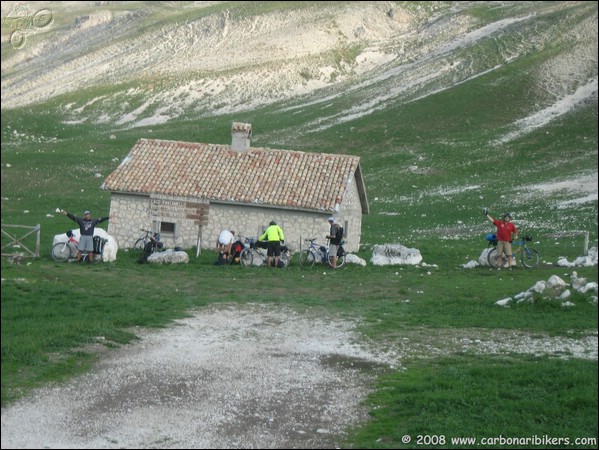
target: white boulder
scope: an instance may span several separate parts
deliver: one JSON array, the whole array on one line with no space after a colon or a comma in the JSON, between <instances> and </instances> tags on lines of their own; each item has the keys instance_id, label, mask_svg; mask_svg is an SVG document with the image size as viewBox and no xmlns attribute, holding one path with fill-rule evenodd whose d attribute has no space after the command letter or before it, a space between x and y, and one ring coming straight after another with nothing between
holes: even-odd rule
<instances>
[{"instance_id":1,"label":"white boulder","mask_svg":"<svg viewBox=\"0 0 599 450\"><path fill-rule=\"evenodd\" d=\"M497 301L496 304L499 306L509 306L509 304L512 300L511 296Z\"/></svg>"},{"instance_id":2,"label":"white boulder","mask_svg":"<svg viewBox=\"0 0 599 450\"><path fill-rule=\"evenodd\" d=\"M383 245L375 245L373 249L373 254L371 261L373 265L395 265L400 264L417 265L423 260L419 250L411 248L408 248L400 244L385 244Z\"/></svg>"},{"instance_id":3,"label":"white boulder","mask_svg":"<svg viewBox=\"0 0 599 450\"><path fill-rule=\"evenodd\" d=\"M346 254L345 259L346 264L354 264L359 265L363 267L365 267L367 264L365 260L353 254Z\"/></svg>"},{"instance_id":4,"label":"white boulder","mask_svg":"<svg viewBox=\"0 0 599 450\"><path fill-rule=\"evenodd\" d=\"M548 280L547 282L547 286L548 288L557 289L561 289L565 287L566 285L565 281L560 278L560 277L556 275L552 275Z\"/></svg>"},{"instance_id":5,"label":"white boulder","mask_svg":"<svg viewBox=\"0 0 599 450\"><path fill-rule=\"evenodd\" d=\"M530 288L530 290L535 291L533 292L541 293L546 289L547 285L548 284L544 281L543 280L536 282L535 285Z\"/></svg>"},{"instance_id":6,"label":"white boulder","mask_svg":"<svg viewBox=\"0 0 599 450\"><path fill-rule=\"evenodd\" d=\"M577 257L573 262L569 262L566 257L559 257L557 263L558 266L567 267L574 267L579 266L588 267L598 265L598 251L597 247L593 247L588 250L588 254L585 256Z\"/></svg>"},{"instance_id":7,"label":"white boulder","mask_svg":"<svg viewBox=\"0 0 599 450\"><path fill-rule=\"evenodd\" d=\"M584 286L577 290L581 293L586 293L590 291L598 292L598 284L595 282L589 282Z\"/></svg>"},{"instance_id":8,"label":"white boulder","mask_svg":"<svg viewBox=\"0 0 599 450\"><path fill-rule=\"evenodd\" d=\"M189 255L184 251L177 251L170 249L163 252L156 252L150 255L147 259L148 263L156 263L160 264L165 263L189 263Z\"/></svg>"},{"instance_id":9,"label":"white boulder","mask_svg":"<svg viewBox=\"0 0 599 450\"><path fill-rule=\"evenodd\" d=\"M565 289L567 290L563 291L559 297L560 300L565 300L571 297L571 293L569 289Z\"/></svg>"}]
</instances>

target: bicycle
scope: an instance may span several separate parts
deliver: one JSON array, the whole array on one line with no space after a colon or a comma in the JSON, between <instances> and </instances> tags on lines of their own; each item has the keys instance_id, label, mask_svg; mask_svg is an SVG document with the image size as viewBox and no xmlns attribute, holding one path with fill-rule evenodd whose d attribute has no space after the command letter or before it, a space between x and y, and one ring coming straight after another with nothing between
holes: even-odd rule
<instances>
[{"instance_id":1,"label":"bicycle","mask_svg":"<svg viewBox=\"0 0 599 450\"><path fill-rule=\"evenodd\" d=\"M299 254L299 264L303 267L312 267L318 263L327 264L332 268L332 260L329 254L329 249L330 245L327 239L327 245L320 245L315 242L317 238L312 238L304 241L309 243L308 248ZM337 262L337 268L342 267L345 263L345 253L341 250L342 246L340 244Z\"/></svg>"},{"instance_id":2,"label":"bicycle","mask_svg":"<svg viewBox=\"0 0 599 450\"><path fill-rule=\"evenodd\" d=\"M160 237L159 233L154 232L150 230L141 229L145 234L145 235L137 239L134 244L133 248L134 250L143 251L146 247L149 242L160 242Z\"/></svg>"},{"instance_id":3,"label":"bicycle","mask_svg":"<svg viewBox=\"0 0 599 450\"><path fill-rule=\"evenodd\" d=\"M519 239L519 241L512 242L512 258L514 261L518 258L524 267L529 268L535 268L539 266L541 257L538 251L534 248L528 247L527 242L532 241L532 236L527 235ZM488 234L485 238L489 241L488 246L493 246L493 248L488 252L487 259L490 266L494 268L498 268L497 239L495 234Z\"/></svg>"},{"instance_id":4,"label":"bicycle","mask_svg":"<svg viewBox=\"0 0 599 450\"><path fill-rule=\"evenodd\" d=\"M266 250L267 243L263 241L256 241L253 239L245 238L246 247L241 252L239 259L240 264L245 267L248 267L252 265L261 266L268 264L268 258ZM278 260L283 263L283 267L286 268L289 266L291 258L291 253L288 247L284 245L281 245L281 254Z\"/></svg>"},{"instance_id":5,"label":"bicycle","mask_svg":"<svg viewBox=\"0 0 599 450\"><path fill-rule=\"evenodd\" d=\"M72 230L68 230L66 233L68 240L67 241L54 244L51 250L51 255L54 260L58 262L65 262L72 259L75 259L77 255L79 242L74 236ZM104 246L109 241L98 236L93 236L93 252L95 256L93 261L98 262L102 260ZM89 255L87 252L83 252L81 256L81 261L84 262L88 261Z\"/></svg>"},{"instance_id":6,"label":"bicycle","mask_svg":"<svg viewBox=\"0 0 599 450\"><path fill-rule=\"evenodd\" d=\"M41 29L50 25L53 21L53 11L46 8L39 10L35 12L31 12L26 4L18 3L11 7L11 9L4 18L4 22L12 29L9 40L14 49L21 49L25 44L27 35L36 29Z\"/></svg>"}]
</instances>

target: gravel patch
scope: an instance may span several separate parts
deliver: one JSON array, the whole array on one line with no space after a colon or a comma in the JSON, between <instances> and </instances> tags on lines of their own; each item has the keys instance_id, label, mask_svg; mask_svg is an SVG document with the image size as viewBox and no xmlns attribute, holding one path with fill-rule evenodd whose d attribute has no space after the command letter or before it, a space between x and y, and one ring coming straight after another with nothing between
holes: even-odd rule
<instances>
[{"instance_id":1,"label":"gravel patch","mask_svg":"<svg viewBox=\"0 0 599 450\"><path fill-rule=\"evenodd\" d=\"M202 310L164 330L138 330L140 340L134 344L107 351L91 372L66 383L41 389L2 411L1 448L338 448L346 435L347 428L367 421L369 416L361 403L373 387L376 376L388 370L397 370L400 360L434 358L463 353L506 355L517 353L597 360L597 332L581 337L552 337L505 330L461 329L434 330L418 329L405 330L397 341L376 344L386 349L367 346L355 330L356 322L297 312L285 306L251 304L215 306Z\"/></svg>"},{"instance_id":2,"label":"gravel patch","mask_svg":"<svg viewBox=\"0 0 599 450\"><path fill-rule=\"evenodd\" d=\"M109 352L92 372L68 383L40 390L34 395L2 411L2 448L335 448L343 437L345 428L367 419L367 412L360 404L370 389L376 373L388 367L389 361L356 344L353 323L305 316L283 307L257 305L207 309L164 330L142 333L140 342Z\"/></svg>"}]
</instances>

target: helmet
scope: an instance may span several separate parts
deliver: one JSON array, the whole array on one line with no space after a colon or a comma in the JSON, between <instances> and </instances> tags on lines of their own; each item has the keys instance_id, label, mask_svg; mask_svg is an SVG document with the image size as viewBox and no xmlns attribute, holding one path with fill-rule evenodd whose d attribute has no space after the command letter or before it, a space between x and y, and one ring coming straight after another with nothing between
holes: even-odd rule
<instances>
[{"instance_id":1,"label":"helmet","mask_svg":"<svg viewBox=\"0 0 599 450\"><path fill-rule=\"evenodd\" d=\"M334 222L335 220L333 216L330 216L328 219L329 222Z\"/></svg>"},{"instance_id":2,"label":"helmet","mask_svg":"<svg viewBox=\"0 0 599 450\"><path fill-rule=\"evenodd\" d=\"M270 223L270 225L276 225L276 223L273 219Z\"/></svg>"},{"instance_id":3,"label":"helmet","mask_svg":"<svg viewBox=\"0 0 599 450\"><path fill-rule=\"evenodd\" d=\"M69 238L74 236L73 235L73 234L72 230L67 230L66 234L68 238L69 236Z\"/></svg>"},{"instance_id":4,"label":"helmet","mask_svg":"<svg viewBox=\"0 0 599 450\"><path fill-rule=\"evenodd\" d=\"M503 219L507 219L506 218L512 219L512 216L510 212L505 212L503 215Z\"/></svg>"}]
</instances>

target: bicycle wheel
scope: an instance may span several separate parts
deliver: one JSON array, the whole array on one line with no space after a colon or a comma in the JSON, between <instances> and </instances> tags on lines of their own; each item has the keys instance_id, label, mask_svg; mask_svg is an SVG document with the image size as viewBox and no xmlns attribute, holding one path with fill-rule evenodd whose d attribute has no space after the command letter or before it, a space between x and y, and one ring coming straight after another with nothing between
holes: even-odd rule
<instances>
[{"instance_id":1,"label":"bicycle wheel","mask_svg":"<svg viewBox=\"0 0 599 450\"><path fill-rule=\"evenodd\" d=\"M68 261L71 257L71 247L66 243L57 243L52 247L51 254L53 259L58 262L64 262Z\"/></svg>"},{"instance_id":2,"label":"bicycle wheel","mask_svg":"<svg viewBox=\"0 0 599 450\"><path fill-rule=\"evenodd\" d=\"M254 249L252 256L252 263L256 266L260 266L267 265L268 258L266 254L267 253L262 250Z\"/></svg>"},{"instance_id":3,"label":"bicycle wheel","mask_svg":"<svg viewBox=\"0 0 599 450\"><path fill-rule=\"evenodd\" d=\"M45 8L36 12L34 16L32 21L34 27L39 28L43 28L49 25L53 20L53 12L49 9Z\"/></svg>"},{"instance_id":4,"label":"bicycle wheel","mask_svg":"<svg viewBox=\"0 0 599 450\"><path fill-rule=\"evenodd\" d=\"M16 30L11 33L10 38L10 42L13 48L17 49L21 49L25 44L26 38L26 34L18 30Z\"/></svg>"},{"instance_id":5,"label":"bicycle wheel","mask_svg":"<svg viewBox=\"0 0 599 450\"><path fill-rule=\"evenodd\" d=\"M139 238L141 239L136 240L135 245L134 243L133 249L137 251L143 251L145 246L145 241L143 238Z\"/></svg>"},{"instance_id":6,"label":"bicycle wheel","mask_svg":"<svg viewBox=\"0 0 599 450\"><path fill-rule=\"evenodd\" d=\"M315 258L316 260L314 253L310 250L303 250L299 255L299 263L301 267L305 267L309 268L313 267L315 263Z\"/></svg>"},{"instance_id":7,"label":"bicycle wheel","mask_svg":"<svg viewBox=\"0 0 599 450\"><path fill-rule=\"evenodd\" d=\"M290 256L288 252L281 252L280 258L279 258L283 263L285 268L287 268L289 266L290 262Z\"/></svg>"},{"instance_id":8,"label":"bicycle wheel","mask_svg":"<svg viewBox=\"0 0 599 450\"><path fill-rule=\"evenodd\" d=\"M253 261L253 257L252 250L249 248L245 248L241 251L240 256L240 264L241 266L248 267L252 265Z\"/></svg>"},{"instance_id":9,"label":"bicycle wheel","mask_svg":"<svg viewBox=\"0 0 599 450\"><path fill-rule=\"evenodd\" d=\"M342 267L345 263L345 255L344 255L340 257L338 255L337 260L336 268L338 268ZM327 260L328 266L332 268L332 258L331 256L327 254Z\"/></svg>"},{"instance_id":10,"label":"bicycle wheel","mask_svg":"<svg viewBox=\"0 0 599 450\"><path fill-rule=\"evenodd\" d=\"M487 258L490 267L497 268L498 266L498 253L496 248L492 248L488 253L488 257Z\"/></svg>"},{"instance_id":11,"label":"bicycle wheel","mask_svg":"<svg viewBox=\"0 0 599 450\"><path fill-rule=\"evenodd\" d=\"M537 250L530 248L523 248L520 258L522 265L528 268L535 268L539 266L540 260L540 255Z\"/></svg>"}]
</instances>

